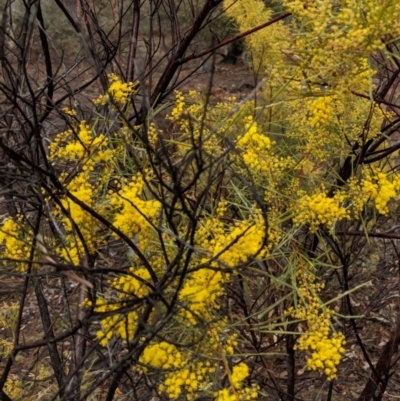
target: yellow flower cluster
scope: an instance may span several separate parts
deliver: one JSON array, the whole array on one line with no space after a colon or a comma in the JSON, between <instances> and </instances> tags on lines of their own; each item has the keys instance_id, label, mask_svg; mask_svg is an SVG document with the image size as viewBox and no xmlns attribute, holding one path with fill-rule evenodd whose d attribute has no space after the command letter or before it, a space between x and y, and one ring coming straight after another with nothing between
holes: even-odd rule
<instances>
[{"instance_id":1,"label":"yellow flower cluster","mask_svg":"<svg viewBox=\"0 0 400 401\"><path fill-rule=\"evenodd\" d=\"M263 242L265 237L266 227L265 221L258 211L254 210L254 214L247 219L235 223L226 229L220 219L211 218L203 221L197 232L197 240L200 246L205 250L211 253L213 257L222 262L223 266L227 266L233 268L248 260L249 256L255 256L258 252L261 256L265 250L263 247Z\"/></svg>"},{"instance_id":2,"label":"yellow flower cluster","mask_svg":"<svg viewBox=\"0 0 400 401\"><path fill-rule=\"evenodd\" d=\"M203 391L210 393L215 392L215 397L223 397L227 394L237 401L257 399L258 386L245 387L244 381L249 375L249 368L244 362L234 366L231 373L225 364L231 388L218 391L210 384L219 380L216 376L220 371L220 362L216 355L220 355L226 362L227 357L233 355L234 349L238 344L236 339L237 335L233 333L229 334L227 328L227 318L207 324L206 332L196 334L192 331L191 341L196 341L196 351L190 348L184 348L180 350L174 345L164 341L147 345L138 361L144 365L143 371L148 372L151 367L164 370L164 379L159 386L159 390L166 393L170 399L176 399L184 395L186 400L194 400Z\"/></svg>"},{"instance_id":3,"label":"yellow flower cluster","mask_svg":"<svg viewBox=\"0 0 400 401\"><path fill-rule=\"evenodd\" d=\"M244 381L249 375L249 369L248 365L243 362L233 367L231 374L230 373L229 378L231 385L231 389L223 389L219 391L216 396L216 401L248 401L253 400L258 398L258 394L259 386L253 385L250 387L244 387Z\"/></svg>"},{"instance_id":4,"label":"yellow flower cluster","mask_svg":"<svg viewBox=\"0 0 400 401\"><path fill-rule=\"evenodd\" d=\"M13 399L23 399L25 394L25 390L21 381L18 377L13 375L14 376L9 376L4 386L4 390L8 396L12 398Z\"/></svg>"},{"instance_id":5,"label":"yellow flower cluster","mask_svg":"<svg viewBox=\"0 0 400 401\"><path fill-rule=\"evenodd\" d=\"M274 146L275 142L270 139L266 134L262 133L259 126L252 116L245 117L245 134L238 137L236 144L242 152L238 159L238 169L242 174L247 175L246 169L241 168L241 161L252 174L252 180L265 189L265 199L269 202L282 203L282 183L287 183L289 189L291 180L289 174L295 166L296 162L292 157L286 155L280 156L275 154L274 150L280 148ZM288 191L292 194L293 187Z\"/></svg>"},{"instance_id":6,"label":"yellow flower cluster","mask_svg":"<svg viewBox=\"0 0 400 401\"><path fill-rule=\"evenodd\" d=\"M72 179L66 168L60 176L60 180L65 182L66 188L77 198L91 208L100 210L101 206L96 199L102 194L102 190L110 179L118 150L110 147L109 140L102 134L96 134L85 121L81 121L75 128L58 134L49 146L49 160L55 163L74 162L69 165L74 174ZM69 198L65 197L60 200L64 210L59 206L54 208L53 214L60 219L66 231L66 237L62 246L58 251L63 258L74 264L78 264L84 254L84 247L80 238L76 234L76 227L80 230L88 250L93 253L101 240L97 234L99 227L95 219ZM97 171L100 165L102 170L101 176Z\"/></svg>"},{"instance_id":7,"label":"yellow flower cluster","mask_svg":"<svg viewBox=\"0 0 400 401\"><path fill-rule=\"evenodd\" d=\"M164 383L160 385L160 391L165 391L171 399L177 399L184 391L186 394L186 398L191 401L197 397L196 393L205 389L208 377L216 371L215 367L208 361L204 363L200 362L195 363L178 371L167 373Z\"/></svg>"},{"instance_id":8,"label":"yellow flower cluster","mask_svg":"<svg viewBox=\"0 0 400 401\"><path fill-rule=\"evenodd\" d=\"M181 92L177 91L175 91L175 102L174 107L170 113L167 117L170 120L174 122L179 121L180 121L184 113L185 108L186 104L185 97Z\"/></svg>"},{"instance_id":9,"label":"yellow flower cluster","mask_svg":"<svg viewBox=\"0 0 400 401\"><path fill-rule=\"evenodd\" d=\"M21 218L14 219L12 218L7 218L1 226L0 231L0 244L4 243L5 247L3 258L5 258L4 262L7 266L10 262L6 260L8 258L13 259L16 265L17 271L22 272L26 270L27 266L27 262L18 262L18 260L29 260L30 248L29 244L33 241L29 231L25 232L28 226L24 224L24 230L21 225Z\"/></svg>"},{"instance_id":10,"label":"yellow flower cluster","mask_svg":"<svg viewBox=\"0 0 400 401\"><path fill-rule=\"evenodd\" d=\"M243 382L249 375L249 368L245 363L241 363L233 367L232 372L230 377L230 381L232 385L235 389L239 389L243 386Z\"/></svg>"},{"instance_id":11,"label":"yellow flower cluster","mask_svg":"<svg viewBox=\"0 0 400 401\"><path fill-rule=\"evenodd\" d=\"M185 365L185 361L182 355L178 349L173 345L164 341L149 345L145 348L142 354L139 359L139 363L157 368L163 369L180 368Z\"/></svg>"},{"instance_id":12,"label":"yellow flower cluster","mask_svg":"<svg viewBox=\"0 0 400 401\"><path fill-rule=\"evenodd\" d=\"M191 274L190 278L186 281L180 293L180 300L184 302L188 305L188 310L185 310L185 315L189 322L195 325L199 318L200 319L210 319L210 310L219 309L218 299L224 294L223 285L229 276L221 272L205 268L203 268Z\"/></svg>"},{"instance_id":13,"label":"yellow flower cluster","mask_svg":"<svg viewBox=\"0 0 400 401\"><path fill-rule=\"evenodd\" d=\"M263 170L264 168L263 164L264 164L269 156L268 151L270 150L273 143L267 136L259 132L258 126L251 116L246 118L246 122L245 127L246 131L244 135L238 139L237 144L240 148L241 147L244 151L242 155L244 163L251 168L255 170Z\"/></svg>"},{"instance_id":14,"label":"yellow flower cluster","mask_svg":"<svg viewBox=\"0 0 400 401\"><path fill-rule=\"evenodd\" d=\"M14 347L11 333L15 332L16 324L18 319L19 309L19 304L16 302L4 302L1 308L0 315L0 329L2 332L2 338L0 338L0 359L4 360L9 357L10 354Z\"/></svg>"},{"instance_id":15,"label":"yellow flower cluster","mask_svg":"<svg viewBox=\"0 0 400 401\"><path fill-rule=\"evenodd\" d=\"M323 191L314 195L303 195L297 202L295 209L295 216L292 221L297 225L308 224L311 232L316 232L321 224L333 230L335 222L349 218L349 212L341 205L344 201L345 197L343 193L337 191L334 197L328 197Z\"/></svg>"},{"instance_id":16,"label":"yellow flower cluster","mask_svg":"<svg viewBox=\"0 0 400 401\"><path fill-rule=\"evenodd\" d=\"M77 116L77 114L76 110L67 108L68 107L64 107L62 110L62 112L68 116L73 117Z\"/></svg>"},{"instance_id":17,"label":"yellow flower cluster","mask_svg":"<svg viewBox=\"0 0 400 401\"><path fill-rule=\"evenodd\" d=\"M140 175L135 175L130 181L124 182L120 189L114 193L109 193L109 201L113 209L118 211L113 220L113 224L128 236L132 238L137 234L141 234L141 242L148 235L151 227L151 221L159 215L161 204L155 200L143 200L141 199L145 186L144 178Z\"/></svg>"},{"instance_id":18,"label":"yellow flower cluster","mask_svg":"<svg viewBox=\"0 0 400 401\"><path fill-rule=\"evenodd\" d=\"M379 106L368 99L360 98L348 93L340 93L322 92L318 89L314 91L316 97L299 99L290 104L289 110L293 112L290 120L291 124L288 133L293 138L299 140L297 151L302 151L305 159L325 162L335 157L348 154L355 143L362 143L377 136L380 132L380 125L383 117L383 113ZM299 108L306 109L306 113L295 113ZM368 125L365 124L364 116L368 116Z\"/></svg>"},{"instance_id":19,"label":"yellow flower cluster","mask_svg":"<svg viewBox=\"0 0 400 401\"><path fill-rule=\"evenodd\" d=\"M122 82L118 76L114 74L109 74L108 76L111 83L105 95L101 95L92 102L98 106L105 106L109 102L115 103L118 105L123 105L129 98L133 92L134 83L130 82L126 83Z\"/></svg>"},{"instance_id":20,"label":"yellow flower cluster","mask_svg":"<svg viewBox=\"0 0 400 401\"><path fill-rule=\"evenodd\" d=\"M342 333L335 333L330 339L324 334L320 332L315 332L317 333L305 335L305 341L298 345L298 349L303 350L312 350L311 356L307 361L307 367L311 370L322 370L330 381L335 378L337 374L337 367L341 361L342 355L344 352L344 337ZM321 318L321 322L323 325L323 321Z\"/></svg>"},{"instance_id":21,"label":"yellow flower cluster","mask_svg":"<svg viewBox=\"0 0 400 401\"><path fill-rule=\"evenodd\" d=\"M107 300L98 298L95 305L94 310L97 314L115 312L101 319L101 329L96 332L96 337L101 346L105 347L113 337L114 335L118 335L123 339L129 341L133 339L136 331L138 321L138 317L137 313L133 311L121 313L118 313L118 309L124 306L124 303L120 301L116 302L111 302ZM86 300L85 304L90 307L92 302Z\"/></svg>"},{"instance_id":22,"label":"yellow flower cluster","mask_svg":"<svg viewBox=\"0 0 400 401\"><path fill-rule=\"evenodd\" d=\"M318 129L331 123L333 114L334 114L335 98L332 96L322 96L308 101L308 108L311 113L309 120L311 127Z\"/></svg>"},{"instance_id":23,"label":"yellow flower cluster","mask_svg":"<svg viewBox=\"0 0 400 401\"><path fill-rule=\"evenodd\" d=\"M113 280L112 285L113 287L122 293L122 298L132 298L133 295L136 298L142 298L149 294L150 288L146 284L151 278L150 274L146 268L130 268L129 270L130 274L121 276Z\"/></svg>"},{"instance_id":24,"label":"yellow flower cluster","mask_svg":"<svg viewBox=\"0 0 400 401\"><path fill-rule=\"evenodd\" d=\"M387 215L389 211L388 205L389 201L396 198L400 190L400 176L395 176L391 181L385 172L381 171L376 171L374 175L366 174L366 177L362 181L362 191L365 197L370 199L374 201L375 206L378 212L384 215Z\"/></svg>"},{"instance_id":25,"label":"yellow flower cluster","mask_svg":"<svg viewBox=\"0 0 400 401\"><path fill-rule=\"evenodd\" d=\"M387 34L397 36L400 32L400 25L392 19L399 6L391 0L386 0L379 2L372 0L355 1L351 0L340 1L340 7L335 0L312 0L305 3L300 0L284 0L284 5L298 18L302 28L301 34L296 37L292 49L301 49L301 56L299 56L299 66L306 71L309 78L321 80L331 86L337 87L341 90L356 90L364 86L371 79L373 72L371 68L365 66L368 62L368 55L373 52L385 48L383 39Z\"/></svg>"},{"instance_id":26,"label":"yellow flower cluster","mask_svg":"<svg viewBox=\"0 0 400 401\"><path fill-rule=\"evenodd\" d=\"M223 389L219 391L216 395L216 401L247 401L254 400L258 398L258 388L257 386L253 386L250 388L246 388L241 390L235 391L227 389Z\"/></svg>"},{"instance_id":27,"label":"yellow flower cluster","mask_svg":"<svg viewBox=\"0 0 400 401\"><path fill-rule=\"evenodd\" d=\"M281 21L252 34L246 37L246 44L250 51L251 59L250 61L254 71L264 71L270 75L276 64L282 59L281 49L289 47L287 43L290 36L289 31L283 22ZM228 16L234 18L239 27L241 32L246 31L271 19L273 15L273 10L265 6L265 2L258 0L242 0L239 2L232 0L224 0L224 8Z\"/></svg>"},{"instance_id":28,"label":"yellow flower cluster","mask_svg":"<svg viewBox=\"0 0 400 401\"><path fill-rule=\"evenodd\" d=\"M118 313L118 309L128 306L129 302L134 299L140 299L145 297L150 292L150 288L146 283L150 281L150 275L147 269L143 268L129 268L129 274L125 274L111 281L111 286L120 293L114 303L101 299L97 299L94 309L96 313L102 313L115 311L115 313L102 319L101 320L102 329L97 332L97 338L101 346L106 346L114 335L118 335L125 340L131 340L135 333L138 321L138 313L141 310L139 305L138 310L125 313ZM89 307L92 304L87 299L86 303Z\"/></svg>"},{"instance_id":29,"label":"yellow flower cluster","mask_svg":"<svg viewBox=\"0 0 400 401\"><path fill-rule=\"evenodd\" d=\"M150 367L166 370L164 382L160 384L159 389L167 394L170 399L177 399L184 391L188 400L192 400L196 398L196 392L201 391L205 388L209 375L213 374L216 370L215 366L208 361L204 362L191 362L188 354L184 355L173 345L163 341L158 343L152 344L146 347L138 361L146 366L143 368L146 370Z\"/></svg>"},{"instance_id":30,"label":"yellow flower cluster","mask_svg":"<svg viewBox=\"0 0 400 401\"><path fill-rule=\"evenodd\" d=\"M333 312L330 309L322 308L318 294L323 289L323 285L315 283L315 275L302 263L296 274L298 282L298 288L297 290L299 298L296 310L290 309L289 313L292 313L295 318L306 322L308 326L306 332L301 335L294 349L305 351L309 350L311 354L307 361L307 367L312 370L322 370L329 380L335 379L337 372L337 367L345 350L344 349L345 340L342 333L334 333L331 335L330 323Z\"/></svg>"},{"instance_id":31,"label":"yellow flower cluster","mask_svg":"<svg viewBox=\"0 0 400 401\"><path fill-rule=\"evenodd\" d=\"M252 219L246 220L239 222L226 234L222 237L216 237L213 252L215 256L220 255L219 260L228 266L235 267L248 260L249 257L259 254L258 256L262 256L262 247L265 235L265 222L261 215L257 215Z\"/></svg>"},{"instance_id":32,"label":"yellow flower cluster","mask_svg":"<svg viewBox=\"0 0 400 401\"><path fill-rule=\"evenodd\" d=\"M150 220L158 215L159 203L152 200L145 201L141 199L145 185L143 177L135 176L129 181L123 179L118 191L106 191L113 174L118 174L116 167L121 148L110 146L109 140L102 134L96 134L85 121L81 121L75 132L71 130L58 134L49 147L49 159L54 162L77 161L81 167L81 171L72 178L65 172L61 175L61 179L67 181L66 188L77 198L86 205L99 212L108 216L116 227L120 229L127 235L132 237L142 231L141 240L149 235ZM99 226L96 219L69 198L64 198L61 203L66 212L59 207L55 208L55 215L60 218L67 232L66 238L59 252L62 257L77 265L84 254L84 248L80 238L76 234L76 228L78 227L85 241L85 245L90 252L94 251L103 238L98 236ZM76 171L77 166L70 166ZM101 202L97 201L101 197Z\"/></svg>"},{"instance_id":33,"label":"yellow flower cluster","mask_svg":"<svg viewBox=\"0 0 400 401\"><path fill-rule=\"evenodd\" d=\"M148 140L151 146L155 146L157 144L159 137L159 136L163 134L163 132L160 128L156 127L154 123L152 122L151 122L148 127L147 136L148 134Z\"/></svg>"},{"instance_id":34,"label":"yellow flower cluster","mask_svg":"<svg viewBox=\"0 0 400 401\"><path fill-rule=\"evenodd\" d=\"M53 161L57 160L79 160L89 156L95 157L92 163L103 160L105 161L112 157L113 152L108 147L108 141L103 134L95 135L89 126L85 121L81 121L76 133L71 129L57 135L56 137L49 146L49 160ZM90 169L92 166L88 166Z\"/></svg>"},{"instance_id":35,"label":"yellow flower cluster","mask_svg":"<svg viewBox=\"0 0 400 401\"><path fill-rule=\"evenodd\" d=\"M56 211L56 214L61 220L67 232L66 242L70 246L66 246L61 249L61 255L66 260L74 264L78 265L80 260L85 255L82 242L75 234L77 226L85 240L86 245L90 251L94 251L97 243L96 238L96 231L97 225L96 221L91 214L82 209L79 205L67 198L60 200L67 213L66 215L59 207ZM95 202L93 186L89 183L89 178L87 172L76 176L67 186L67 187L73 195L90 207L94 206Z\"/></svg>"},{"instance_id":36,"label":"yellow flower cluster","mask_svg":"<svg viewBox=\"0 0 400 401\"><path fill-rule=\"evenodd\" d=\"M234 268L247 261L249 257L256 255L262 256L267 251L263 244L265 236L265 222L261 215L257 214L226 228L218 216L222 215L226 209L226 203L220 203L217 209L217 217L203 220L196 233L196 243L205 251L210 254L211 260L205 256L199 260L200 265L211 265L215 269L201 268L189 275L180 293L180 299L186 304L188 309L184 313L186 317L192 324L196 324L199 318L206 320L212 318L210 312L219 309L218 300L224 293L224 285L230 278L230 274L217 269L221 266Z\"/></svg>"}]
</instances>

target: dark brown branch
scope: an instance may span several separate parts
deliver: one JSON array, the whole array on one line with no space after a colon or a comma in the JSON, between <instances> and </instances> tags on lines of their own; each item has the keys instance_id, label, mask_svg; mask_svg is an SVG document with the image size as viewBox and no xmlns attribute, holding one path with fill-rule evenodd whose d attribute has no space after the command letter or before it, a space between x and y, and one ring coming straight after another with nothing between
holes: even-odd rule
<instances>
[{"instance_id":1,"label":"dark brown branch","mask_svg":"<svg viewBox=\"0 0 400 401\"><path fill-rule=\"evenodd\" d=\"M161 97L166 90L177 70L182 65L181 60L192 41L199 32L203 23L212 10L220 4L222 3L222 0L207 0L199 13L196 17L191 27L182 38L174 54L157 84L151 96L150 102L152 107L161 101ZM142 119L144 118L146 113L142 113Z\"/></svg>"},{"instance_id":2,"label":"dark brown branch","mask_svg":"<svg viewBox=\"0 0 400 401\"><path fill-rule=\"evenodd\" d=\"M400 239L400 235L387 233L375 233L359 231L339 231L334 233L336 234L334 235L347 236L345 235L352 236L365 236L378 238L389 239Z\"/></svg>"},{"instance_id":3,"label":"dark brown branch","mask_svg":"<svg viewBox=\"0 0 400 401\"><path fill-rule=\"evenodd\" d=\"M35 282L35 292L38 303L41 318L44 332L44 336L46 340L53 340L55 336L53 329L53 324L49 313L46 299L43 293L42 285L40 279ZM60 393L61 399L63 396L63 391L62 391L64 379L64 374L60 357L57 347L55 342L47 342L47 346L51 362L52 367L54 371L55 377L57 381Z\"/></svg>"},{"instance_id":4,"label":"dark brown branch","mask_svg":"<svg viewBox=\"0 0 400 401\"><path fill-rule=\"evenodd\" d=\"M202 57L215 51L227 45L245 37L267 27L281 20L286 18L292 14L287 12L281 14L277 16L265 23L244 32L232 37L225 40L199 53L193 54L182 59L178 61L181 65L189 61Z\"/></svg>"},{"instance_id":5,"label":"dark brown branch","mask_svg":"<svg viewBox=\"0 0 400 401\"><path fill-rule=\"evenodd\" d=\"M99 55L95 51L93 44L93 38L90 29L89 22L86 23L86 27L88 31L89 35L89 40L92 44L89 43L82 30L80 22L72 16L72 13L67 10L60 0L55 0L57 5L66 17L71 24L80 40L85 50L86 55L90 63L91 63L100 79L100 81L104 91L106 91L108 87L108 80L104 69L99 60ZM81 5L83 10L85 9L83 5ZM79 3L82 4L82 1Z\"/></svg>"}]
</instances>

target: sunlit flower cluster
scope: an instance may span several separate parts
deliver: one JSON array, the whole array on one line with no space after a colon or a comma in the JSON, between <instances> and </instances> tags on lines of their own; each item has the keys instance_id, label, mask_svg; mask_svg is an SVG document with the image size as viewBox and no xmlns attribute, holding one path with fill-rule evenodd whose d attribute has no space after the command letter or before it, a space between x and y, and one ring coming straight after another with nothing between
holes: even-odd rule
<instances>
[{"instance_id":1,"label":"sunlit flower cluster","mask_svg":"<svg viewBox=\"0 0 400 401\"><path fill-rule=\"evenodd\" d=\"M264 188L266 201L280 204L282 200L281 194L285 189L290 187L290 192L294 191L291 185L291 179L288 175L288 172L294 170L296 162L292 157L286 155L282 156L274 154L278 147L274 146L275 142L270 139L269 136L262 132L258 124L252 116L246 116L244 125L245 133L237 138L236 145L242 152L238 158L238 169L240 172L242 163L250 170L254 182ZM243 171L244 175L247 172Z\"/></svg>"}]
</instances>

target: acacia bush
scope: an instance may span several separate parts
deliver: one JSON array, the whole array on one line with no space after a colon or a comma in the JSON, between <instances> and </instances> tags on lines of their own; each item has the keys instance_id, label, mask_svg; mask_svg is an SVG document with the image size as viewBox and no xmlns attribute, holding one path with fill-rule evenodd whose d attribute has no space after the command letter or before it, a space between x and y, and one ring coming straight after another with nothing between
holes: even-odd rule
<instances>
[{"instance_id":1,"label":"acacia bush","mask_svg":"<svg viewBox=\"0 0 400 401\"><path fill-rule=\"evenodd\" d=\"M330 401L343 383L356 345L368 368L359 372L358 400L382 399L396 367L400 328L395 310L391 318L395 322L377 360L372 361L359 330L353 295L372 277L353 282L352 277L364 272L358 265L371 238L398 239L396 235L382 232L392 221L400 190L396 161L398 124L397 87L400 70L396 40L400 32L398 1L312 1L284 0L270 9L260 0L205 0L200 4L189 3L193 16L185 32L179 31L179 2L112 3L121 12L110 29L98 22L95 5L80 1L75 15L71 3L55 2L81 40L82 52L74 62L52 54L39 1L24 2L24 17L18 23L19 35L9 18L11 2L5 4L0 43L2 113L1 162L3 220L0 233L3 284L10 285L19 280L19 294L9 298L0 319L2 329L0 400L48 400L213 399L218 401L315 399L317 392ZM197 71L182 76L182 66L244 38L250 67L259 84L244 100L229 96L218 100L211 98L212 73L208 92L178 91ZM161 8L177 30L167 58L157 56L158 38L150 24L145 59L136 57L142 21L161 24ZM227 39L217 37L210 48L192 53L193 41L218 15L235 22L241 33ZM38 37L45 67L33 73L27 47ZM316 393L303 394L301 380L307 369ZM131 32L123 32L125 9L132 13ZM83 66L91 75L87 82L73 69Z\"/></svg>"}]
</instances>

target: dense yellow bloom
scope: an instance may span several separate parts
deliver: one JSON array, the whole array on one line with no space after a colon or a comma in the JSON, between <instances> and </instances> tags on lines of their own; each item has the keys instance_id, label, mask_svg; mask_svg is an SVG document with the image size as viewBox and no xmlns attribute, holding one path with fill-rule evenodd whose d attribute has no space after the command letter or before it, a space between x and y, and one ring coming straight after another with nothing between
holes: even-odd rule
<instances>
[{"instance_id":1,"label":"dense yellow bloom","mask_svg":"<svg viewBox=\"0 0 400 401\"><path fill-rule=\"evenodd\" d=\"M310 355L307 361L307 367L312 370L319 370L325 373L329 381L335 378L337 374L337 367L345 350L343 347L345 343L345 339L343 333L335 333L331 334L331 319L333 312L327 308L322 309L320 300L318 294L323 289L323 285L315 282L315 277L311 270L301 261L296 275L298 282L298 286L297 290L299 298L296 310L290 309L289 313L293 314L296 319L303 320L308 324L307 331L301 335L294 349L305 351L309 351Z\"/></svg>"},{"instance_id":2,"label":"dense yellow bloom","mask_svg":"<svg viewBox=\"0 0 400 401\"><path fill-rule=\"evenodd\" d=\"M194 325L196 322L196 318L209 318L211 310L219 308L218 299L224 294L223 285L228 276L221 272L205 268L203 268L193 273L189 279L185 283L180 293L180 299L189 304L190 312L186 310L186 316Z\"/></svg>"},{"instance_id":3,"label":"dense yellow bloom","mask_svg":"<svg viewBox=\"0 0 400 401\"><path fill-rule=\"evenodd\" d=\"M388 34L396 36L400 31L399 22L394 22L393 17L398 9L397 3L390 0L379 2L372 0L366 0L358 1L348 0L340 2L340 7L334 0L309 0L306 5L300 0L285 0L284 4L301 22L302 35L296 36L293 51L301 49L299 67L304 69L311 80L317 79L341 90L357 90L364 86L371 78L374 72L368 66L368 54L384 48L383 38Z\"/></svg>"},{"instance_id":4,"label":"dense yellow bloom","mask_svg":"<svg viewBox=\"0 0 400 401\"><path fill-rule=\"evenodd\" d=\"M112 193L109 196L110 205L119 212L114 216L113 224L123 232L130 237L134 237L137 234L142 233L144 236L151 226L150 221L158 216L161 206L160 202L153 200L142 200L141 198L145 185L144 178L138 175L124 184L118 192Z\"/></svg>"},{"instance_id":5,"label":"dense yellow bloom","mask_svg":"<svg viewBox=\"0 0 400 401\"><path fill-rule=\"evenodd\" d=\"M17 219L7 218L1 226L0 231L0 244L4 243L5 249L3 256L5 259L10 258L14 260L28 260L29 258L31 249L29 245L33 239L30 236L30 231L24 232L21 226L21 221ZM17 262L16 265L18 271L25 271L28 265L24 262ZM3 261L6 264L11 263L6 260Z\"/></svg>"},{"instance_id":6,"label":"dense yellow bloom","mask_svg":"<svg viewBox=\"0 0 400 401\"><path fill-rule=\"evenodd\" d=\"M129 268L130 275L122 275L121 277L114 279L112 284L115 288L123 293L123 298L129 298L133 295L134 297L141 298L145 297L150 292L150 288L145 283L150 280L151 276L147 269L143 268Z\"/></svg>"},{"instance_id":7,"label":"dense yellow bloom","mask_svg":"<svg viewBox=\"0 0 400 401\"><path fill-rule=\"evenodd\" d=\"M341 205L344 200L344 195L338 191L333 198L329 197L324 193L318 193L314 195L305 195L300 198L296 206L296 214L293 220L294 223L299 225L304 224L309 224L310 230L311 232L315 232L320 225L324 225L333 230L334 223L343 219L347 219L350 217L348 211Z\"/></svg>"},{"instance_id":8,"label":"dense yellow bloom","mask_svg":"<svg viewBox=\"0 0 400 401\"><path fill-rule=\"evenodd\" d=\"M338 333L331 338L327 338L322 335L314 334L306 335L306 340L299 347L299 349L311 349L312 353L307 362L308 368L312 370L322 370L330 380L335 378L337 373L337 367L341 360L342 355L345 349L341 346L344 344L344 336L340 333Z\"/></svg>"},{"instance_id":9,"label":"dense yellow bloom","mask_svg":"<svg viewBox=\"0 0 400 401\"><path fill-rule=\"evenodd\" d=\"M263 244L266 230L264 218L257 211L248 218L239 222L226 229L223 225L220 220L211 218L201 222L201 226L197 232L198 242L202 248L212 253L212 256L215 257L226 266L233 267L237 267L242 263L247 261L250 256L263 253Z\"/></svg>"},{"instance_id":10,"label":"dense yellow bloom","mask_svg":"<svg viewBox=\"0 0 400 401\"><path fill-rule=\"evenodd\" d=\"M102 106L106 105L109 101L111 101L120 105L124 104L128 99L133 92L134 82L123 83L117 75L113 74L108 75L111 83L105 95L101 95L95 100L93 102L95 105Z\"/></svg>"},{"instance_id":11,"label":"dense yellow bloom","mask_svg":"<svg viewBox=\"0 0 400 401\"><path fill-rule=\"evenodd\" d=\"M199 388L204 386L204 375L211 373L210 368L199 362L192 366L188 365L188 361L186 357L179 352L175 346L163 341L161 342L147 346L144 351L139 360L142 364L169 371L166 375L164 382L160 386L160 391L165 391L171 399L175 399L179 397L184 389L189 399L194 398L194 394Z\"/></svg>"},{"instance_id":12,"label":"dense yellow bloom","mask_svg":"<svg viewBox=\"0 0 400 401\"><path fill-rule=\"evenodd\" d=\"M182 367L185 361L184 361L181 353L177 349L174 345L168 343L163 341L162 342L147 346L143 352L139 360L143 364L151 366L158 368L169 369L174 367L177 368Z\"/></svg>"},{"instance_id":13,"label":"dense yellow bloom","mask_svg":"<svg viewBox=\"0 0 400 401\"><path fill-rule=\"evenodd\" d=\"M249 375L249 368L245 363L241 363L233 367L230 379L230 381L232 385L235 389L239 389L243 386L243 382Z\"/></svg>"},{"instance_id":14,"label":"dense yellow bloom","mask_svg":"<svg viewBox=\"0 0 400 401\"><path fill-rule=\"evenodd\" d=\"M389 211L388 206L389 201L397 197L400 190L400 177L396 176L391 181L385 172L379 171L373 175L367 174L365 179L362 182L362 191L366 198L369 198L374 201L375 206L378 212L384 215L387 215Z\"/></svg>"},{"instance_id":15,"label":"dense yellow bloom","mask_svg":"<svg viewBox=\"0 0 400 401\"><path fill-rule=\"evenodd\" d=\"M251 116L247 117L247 121L245 127L247 131L237 142L238 146L244 149L243 158L244 163L251 168L257 170L261 170L265 167L263 165L268 161L266 159L270 156L268 151L270 150L272 145L272 141L265 135L259 132L258 126Z\"/></svg>"},{"instance_id":16,"label":"dense yellow bloom","mask_svg":"<svg viewBox=\"0 0 400 401\"><path fill-rule=\"evenodd\" d=\"M172 110L167 118L174 122L176 121L180 121L182 116L183 115L186 104L185 98L181 92L177 91L175 91L175 106Z\"/></svg>"},{"instance_id":17,"label":"dense yellow bloom","mask_svg":"<svg viewBox=\"0 0 400 401\"><path fill-rule=\"evenodd\" d=\"M187 304L189 311L185 311L185 316L193 325L197 322L196 318L211 319L211 311L219 309L218 300L224 293L224 285L230 278L230 274L215 270L218 266L236 268L247 261L251 256L265 254L266 250L263 246L265 235L265 221L261 215L257 214L226 229L218 218L204 219L196 233L196 241L201 248L208 252L213 260L212 262L206 257L201 258L199 262L203 265L209 264L215 269L202 268L190 274L180 293L180 299ZM226 204L220 203L216 212L222 216L226 208Z\"/></svg>"}]
</instances>

